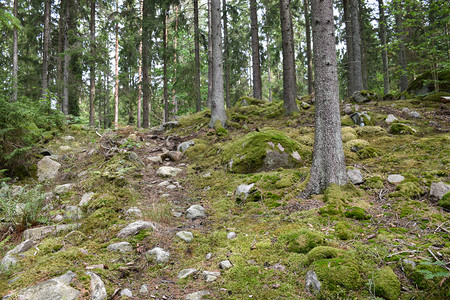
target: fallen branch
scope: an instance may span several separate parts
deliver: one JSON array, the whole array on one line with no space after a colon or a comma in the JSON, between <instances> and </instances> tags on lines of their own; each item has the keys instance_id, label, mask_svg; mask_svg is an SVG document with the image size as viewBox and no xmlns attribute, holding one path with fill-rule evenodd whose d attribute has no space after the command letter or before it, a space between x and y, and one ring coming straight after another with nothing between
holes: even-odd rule
<instances>
[{"instance_id":1,"label":"fallen branch","mask_svg":"<svg viewBox=\"0 0 450 300\"><path fill-rule=\"evenodd\" d=\"M446 229L442 227L444 224L448 222L449 221L446 221L444 222L437 227L434 232L435 233L440 229L448 233L450 232Z\"/></svg>"},{"instance_id":2,"label":"fallen branch","mask_svg":"<svg viewBox=\"0 0 450 300\"><path fill-rule=\"evenodd\" d=\"M406 251L402 251L391 254L387 256L389 258L393 256L398 255L404 253L415 253L419 251L415 250L404 250Z\"/></svg>"}]
</instances>

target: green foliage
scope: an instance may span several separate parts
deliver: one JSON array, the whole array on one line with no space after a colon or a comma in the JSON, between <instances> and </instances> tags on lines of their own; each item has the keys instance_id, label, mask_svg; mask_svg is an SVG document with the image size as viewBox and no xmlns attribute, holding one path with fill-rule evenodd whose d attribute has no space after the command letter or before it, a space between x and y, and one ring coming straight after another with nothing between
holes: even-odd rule
<instances>
[{"instance_id":1,"label":"green foliage","mask_svg":"<svg viewBox=\"0 0 450 300\"><path fill-rule=\"evenodd\" d=\"M449 271L443 268L446 266L446 263L441 261L429 262L431 261L424 261L420 263L420 265L425 266L434 266L443 267L440 269L436 270L432 270L424 269L418 270L418 272L424 274L424 278L427 279L433 279L437 277L450 277L450 271Z\"/></svg>"}]
</instances>

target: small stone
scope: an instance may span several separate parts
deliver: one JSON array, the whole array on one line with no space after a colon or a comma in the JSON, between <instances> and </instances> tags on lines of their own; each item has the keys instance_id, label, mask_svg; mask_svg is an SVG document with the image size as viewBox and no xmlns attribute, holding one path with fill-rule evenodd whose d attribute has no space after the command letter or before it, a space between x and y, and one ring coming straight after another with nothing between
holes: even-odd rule
<instances>
[{"instance_id":1,"label":"small stone","mask_svg":"<svg viewBox=\"0 0 450 300\"><path fill-rule=\"evenodd\" d=\"M158 169L156 175L160 177L174 177L183 171L181 169L167 166L163 166Z\"/></svg>"},{"instance_id":2,"label":"small stone","mask_svg":"<svg viewBox=\"0 0 450 300\"><path fill-rule=\"evenodd\" d=\"M211 282L216 280L219 275L220 277L220 272L213 272L207 271L203 271L202 275L203 275L204 280L207 282Z\"/></svg>"},{"instance_id":3,"label":"small stone","mask_svg":"<svg viewBox=\"0 0 450 300\"><path fill-rule=\"evenodd\" d=\"M306 110L310 108L311 107L308 103L304 102L302 102L301 105L302 108Z\"/></svg>"},{"instance_id":4,"label":"small stone","mask_svg":"<svg viewBox=\"0 0 450 300\"><path fill-rule=\"evenodd\" d=\"M87 205L92 199L95 194L94 192L91 192L87 193L83 194L83 195L80 202L79 201L79 206L81 207Z\"/></svg>"},{"instance_id":5,"label":"small stone","mask_svg":"<svg viewBox=\"0 0 450 300\"><path fill-rule=\"evenodd\" d=\"M67 184L59 185L54 188L54 193L57 195L61 195L66 193L72 188L73 184L69 183Z\"/></svg>"},{"instance_id":6,"label":"small stone","mask_svg":"<svg viewBox=\"0 0 450 300\"><path fill-rule=\"evenodd\" d=\"M67 152L71 150L72 148L69 146L60 146L59 149L59 151L63 152Z\"/></svg>"},{"instance_id":7,"label":"small stone","mask_svg":"<svg viewBox=\"0 0 450 300\"><path fill-rule=\"evenodd\" d=\"M212 258L212 253L207 253L205 257L206 260L208 260Z\"/></svg>"},{"instance_id":8,"label":"small stone","mask_svg":"<svg viewBox=\"0 0 450 300\"><path fill-rule=\"evenodd\" d=\"M229 240L234 239L238 236L237 235L235 232L229 232L227 235L227 239L231 239Z\"/></svg>"},{"instance_id":9,"label":"small stone","mask_svg":"<svg viewBox=\"0 0 450 300\"><path fill-rule=\"evenodd\" d=\"M145 284L144 284L140 287L139 294L140 294L144 295L148 293L148 286Z\"/></svg>"},{"instance_id":10,"label":"small stone","mask_svg":"<svg viewBox=\"0 0 450 300\"><path fill-rule=\"evenodd\" d=\"M235 194L236 200L243 201L245 201L248 197L255 184L253 183L249 185L243 184L239 185L236 189Z\"/></svg>"},{"instance_id":11,"label":"small stone","mask_svg":"<svg viewBox=\"0 0 450 300\"><path fill-rule=\"evenodd\" d=\"M193 205L187 209L186 212L186 217L190 219L202 218L206 217L205 210L201 205Z\"/></svg>"},{"instance_id":12,"label":"small stone","mask_svg":"<svg viewBox=\"0 0 450 300\"><path fill-rule=\"evenodd\" d=\"M181 160L183 157L183 153L179 151L170 151L169 150L168 155L171 160L176 162L177 161Z\"/></svg>"},{"instance_id":13,"label":"small stone","mask_svg":"<svg viewBox=\"0 0 450 300\"><path fill-rule=\"evenodd\" d=\"M385 120L385 122L389 124L397 120L399 119L394 116L395 115L389 114Z\"/></svg>"},{"instance_id":14,"label":"small stone","mask_svg":"<svg viewBox=\"0 0 450 300\"><path fill-rule=\"evenodd\" d=\"M59 215L55 215L52 219L52 221L57 223L63 221L64 219L64 217L62 215L58 214Z\"/></svg>"},{"instance_id":15,"label":"small stone","mask_svg":"<svg viewBox=\"0 0 450 300\"><path fill-rule=\"evenodd\" d=\"M120 231L117 235L117 237L121 238L125 238L130 236L135 235L140 231L144 229L156 229L156 225L154 223L146 221L140 220L139 220L128 225Z\"/></svg>"},{"instance_id":16,"label":"small stone","mask_svg":"<svg viewBox=\"0 0 450 300\"><path fill-rule=\"evenodd\" d=\"M321 288L321 282L319 281L317 276L315 272L311 270L310 269L307 273L306 278L306 290L307 290L311 293L316 294L320 292Z\"/></svg>"},{"instance_id":17,"label":"small stone","mask_svg":"<svg viewBox=\"0 0 450 300\"><path fill-rule=\"evenodd\" d=\"M233 266L229 260L226 260L219 262L219 268L222 269L228 269L232 267Z\"/></svg>"},{"instance_id":18,"label":"small stone","mask_svg":"<svg viewBox=\"0 0 450 300\"><path fill-rule=\"evenodd\" d=\"M168 181L163 181L157 185L161 187L165 187L171 184L170 183L169 181Z\"/></svg>"},{"instance_id":19,"label":"small stone","mask_svg":"<svg viewBox=\"0 0 450 300\"><path fill-rule=\"evenodd\" d=\"M152 257L156 262L157 263L162 263L166 262L169 258L170 257L170 253L166 251L165 252L162 248L156 247L146 252L147 259L149 256Z\"/></svg>"},{"instance_id":20,"label":"small stone","mask_svg":"<svg viewBox=\"0 0 450 300\"><path fill-rule=\"evenodd\" d=\"M420 113L419 113L416 111L412 111L408 113L408 116L412 118L419 118L421 117Z\"/></svg>"},{"instance_id":21,"label":"small stone","mask_svg":"<svg viewBox=\"0 0 450 300\"><path fill-rule=\"evenodd\" d=\"M103 282L100 277L96 274L92 272L87 272L85 273L91 277L91 299L94 300L102 300L107 299L107 294L106 289Z\"/></svg>"},{"instance_id":22,"label":"small stone","mask_svg":"<svg viewBox=\"0 0 450 300\"><path fill-rule=\"evenodd\" d=\"M277 263L275 264L271 266L270 265L270 269L271 269L284 272L286 268L285 266L279 263Z\"/></svg>"},{"instance_id":23,"label":"small stone","mask_svg":"<svg viewBox=\"0 0 450 300\"><path fill-rule=\"evenodd\" d=\"M178 187L175 185L171 184L167 186L166 185L166 189L170 190L174 190Z\"/></svg>"},{"instance_id":24,"label":"small stone","mask_svg":"<svg viewBox=\"0 0 450 300\"><path fill-rule=\"evenodd\" d=\"M347 170L347 175L352 184L356 185L360 184L364 182L363 176L360 170L358 169L349 169L351 170Z\"/></svg>"},{"instance_id":25,"label":"small stone","mask_svg":"<svg viewBox=\"0 0 450 300\"><path fill-rule=\"evenodd\" d=\"M410 109L406 107L404 107L403 109L402 107L402 112L405 113L409 113L410 111Z\"/></svg>"},{"instance_id":26,"label":"small stone","mask_svg":"<svg viewBox=\"0 0 450 300\"><path fill-rule=\"evenodd\" d=\"M125 214L129 216L142 217L142 212L139 208L135 207L132 207L128 209L125 213Z\"/></svg>"},{"instance_id":27,"label":"small stone","mask_svg":"<svg viewBox=\"0 0 450 300\"><path fill-rule=\"evenodd\" d=\"M197 271L197 269L188 268L190 269L185 269L180 271L178 274L178 279L183 279L191 275L196 273Z\"/></svg>"},{"instance_id":28,"label":"small stone","mask_svg":"<svg viewBox=\"0 0 450 300\"><path fill-rule=\"evenodd\" d=\"M193 239L193 234L191 232L185 231L179 231L181 232L177 232L176 235L178 237L186 242L190 243Z\"/></svg>"},{"instance_id":29,"label":"small stone","mask_svg":"<svg viewBox=\"0 0 450 300\"><path fill-rule=\"evenodd\" d=\"M191 140L189 141L187 141L182 143L177 147L177 151L184 152L191 146L195 145L195 141Z\"/></svg>"},{"instance_id":30,"label":"small stone","mask_svg":"<svg viewBox=\"0 0 450 300\"><path fill-rule=\"evenodd\" d=\"M405 177L399 174L391 174L393 175L389 175L387 179L389 183L394 184L400 183L405 180Z\"/></svg>"},{"instance_id":31,"label":"small stone","mask_svg":"<svg viewBox=\"0 0 450 300\"><path fill-rule=\"evenodd\" d=\"M206 172L208 173L203 174L202 177L205 178L210 178L211 176L211 172Z\"/></svg>"},{"instance_id":32,"label":"small stone","mask_svg":"<svg viewBox=\"0 0 450 300\"><path fill-rule=\"evenodd\" d=\"M180 212L172 212L172 215L177 218L180 218L183 214Z\"/></svg>"},{"instance_id":33,"label":"small stone","mask_svg":"<svg viewBox=\"0 0 450 300\"><path fill-rule=\"evenodd\" d=\"M430 198L433 200L437 200L437 201L441 200L446 193L450 191L450 185L443 182L437 182L439 183L434 182L431 184L430 191Z\"/></svg>"},{"instance_id":34,"label":"small stone","mask_svg":"<svg viewBox=\"0 0 450 300\"><path fill-rule=\"evenodd\" d=\"M408 259L403 259L403 263L404 265L408 265L411 266L412 269L415 269L416 265L417 264L413 261Z\"/></svg>"},{"instance_id":35,"label":"small stone","mask_svg":"<svg viewBox=\"0 0 450 300\"><path fill-rule=\"evenodd\" d=\"M185 299L188 300L202 300L204 295L205 296L210 295L210 292L208 291L197 291L197 292L186 295Z\"/></svg>"},{"instance_id":36,"label":"small stone","mask_svg":"<svg viewBox=\"0 0 450 300\"><path fill-rule=\"evenodd\" d=\"M163 161L162 160L161 156L151 156L147 158L150 162L151 163L155 163L153 164L159 163L157 164L162 164Z\"/></svg>"},{"instance_id":37,"label":"small stone","mask_svg":"<svg viewBox=\"0 0 450 300\"><path fill-rule=\"evenodd\" d=\"M135 153L135 152L131 151L127 153L127 159L132 162L138 167L142 167L141 168L145 167L145 165L141 158Z\"/></svg>"},{"instance_id":38,"label":"small stone","mask_svg":"<svg viewBox=\"0 0 450 300\"><path fill-rule=\"evenodd\" d=\"M123 296L131 298L133 297L132 291L131 293L131 290L130 290L126 288L126 289L121 290L120 295L121 297L125 297Z\"/></svg>"},{"instance_id":39,"label":"small stone","mask_svg":"<svg viewBox=\"0 0 450 300\"><path fill-rule=\"evenodd\" d=\"M63 139L63 140L67 142L75 140L76 139L72 136L68 135L61 138Z\"/></svg>"},{"instance_id":40,"label":"small stone","mask_svg":"<svg viewBox=\"0 0 450 300\"><path fill-rule=\"evenodd\" d=\"M116 252L120 252L125 253L133 251L132 245L130 243L126 242L120 242L118 243L110 244L107 248L107 250Z\"/></svg>"},{"instance_id":41,"label":"small stone","mask_svg":"<svg viewBox=\"0 0 450 300\"><path fill-rule=\"evenodd\" d=\"M347 115L349 115L353 113L353 109L352 109L351 105L345 105L343 109L343 112Z\"/></svg>"}]
</instances>

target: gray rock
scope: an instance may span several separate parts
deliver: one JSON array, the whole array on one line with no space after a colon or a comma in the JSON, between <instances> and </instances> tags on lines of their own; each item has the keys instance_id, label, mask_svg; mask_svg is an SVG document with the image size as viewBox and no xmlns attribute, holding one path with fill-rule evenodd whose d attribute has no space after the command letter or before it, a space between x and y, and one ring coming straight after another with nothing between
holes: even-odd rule
<instances>
[{"instance_id":1,"label":"gray rock","mask_svg":"<svg viewBox=\"0 0 450 300\"><path fill-rule=\"evenodd\" d=\"M27 239L18 245L13 249L8 252L9 253L13 254L17 254L25 252L29 250L35 243L33 240L29 239Z\"/></svg>"},{"instance_id":2,"label":"gray rock","mask_svg":"<svg viewBox=\"0 0 450 300\"><path fill-rule=\"evenodd\" d=\"M199 300L203 299L203 296L211 295L209 291L198 291L193 293L192 293L185 296L185 299L188 300Z\"/></svg>"},{"instance_id":3,"label":"gray rock","mask_svg":"<svg viewBox=\"0 0 450 300\"><path fill-rule=\"evenodd\" d=\"M69 146L60 146L59 149L59 151L63 152L67 152L73 149Z\"/></svg>"},{"instance_id":4,"label":"gray rock","mask_svg":"<svg viewBox=\"0 0 450 300\"><path fill-rule=\"evenodd\" d=\"M157 185L161 187L165 187L171 184L170 183L169 181L168 181L163 181Z\"/></svg>"},{"instance_id":5,"label":"gray rock","mask_svg":"<svg viewBox=\"0 0 450 300\"><path fill-rule=\"evenodd\" d=\"M182 169L176 168L175 167L163 166L158 169L156 175L160 177L166 178L167 177L174 177L180 173L181 171L182 173Z\"/></svg>"},{"instance_id":6,"label":"gray rock","mask_svg":"<svg viewBox=\"0 0 450 300\"><path fill-rule=\"evenodd\" d=\"M360 170L358 169L349 169L351 170L347 170L347 175L352 184L356 185L360 184L364 182L363 176Z\"/></svg>"},{"instance_id":7,"label":"gray rock","mask_svg":"<svg viewBox=\"0 0 450 300\"><path fill-rule=\"evenodd\" d=\"M69 135L62 137L63 140L67 142L69 142L74 140L76 139L72 136Z\"/></svg>"},{"instance_id":8,"label":"gray rock","mask_svg":"<svg viewBox=\"0 0 450 300\"><path fill-rule=\"evenodd\" d=\"M51 180L55 178L58 174L60 167L61 169L61 164L53 160L48 156L44 156L38 163L37 166L37 170L38 180L40 181Z\"/></svg>"},{"instance_id":9,"label":"gray rock","mask_svg":"<svg viewBox=\"0 0 450 300\"><path fill-rule=\"evenodd\" d=\"M73 288L69 285L70 283L76 275L74 272L68 271L67 273L61 276L45 281L33 286L21 290L15 294L9 295L8 296L15 298L13 299L30 300L73 300L77 299L80 295L80 291Z\"/></svg>"},{"instance_id":10,"label":"gray rock","mask_svg":"<svg viewBox=\"0 0 450 300\"><path fill-rule=\"evenodd\" d=\"M233 266L231 262L229 260L225 260L220 262L219 263L219 268L222 269L228 269L232 267Z\"/></svg>"},{"instance_id":11,"label":"gray rock","mask_svg":"<svg viewBox=\"0 0 450 300\"><path fill-rule=\"evenodd\" d=\"M227 239L235 239L237 236L238 235L234 232L229 232L227 235Z\"/></svg>"},{"instance_id":12,"label":"gray rock","mask_svg":"<svg viewBox=\"0 0 450 300\"><path fill-rule=\"evenodd\" d=\"M54 193L57 195L61 195L67 193L71 188L72 190L73 184L69 183L67 184L59 185L54 188Z\"/></svg>"},{"instance_id":13,"label":"gray rock","mask_svg":"<svg viewBox=\"0 0 450 300\"><path fill-rule=\"evenodd\" d=\"M391 174L393 175L389 175L387 179L389 183L394 184L400 183L405 180L405 177L399 174Z\"/></svg>"},{"instance_id":14,"label":"gray rock","mask_svg":"<svg viewBox=\"0 0 450 300\"><path fill-rule=\"evenodd\" d=\"M207 253L205 257L206 261L207 260L211 259L213 254L211 253Z\"/></svg>"},{"instance_id":15,"label":"gray rock","mask_svg":"<svg viewBox=\"0 0 450 300\"><path fill-rule=\"evenodd\" d=\"M126 238L130 236L135 235L140 231L144 229L148 229L151 228L154 230L156 229L156 225L152 222L147 221L139 220L128 225L120 231L117 235L117 237L122 238Z\"/></svg>"},{"instance_id":16,"label":"gray rock","mask_svg":"<svg viewBox=\"0 0 450 300\"><path fill-rule=\"evenodd\" d=\"M132 207L128 209L125 213L125 214L129 216L142 217L142 212L139 208L135 207Z\"/></svg>"},{"instance_id":17,"label":"gray rock","mask_svg":"<svg viewBox=\"0 0 450 300\"><path fill-rule=\"evenodd\" d=\"M62 231L68 230L72 230L76 229L79 224L61 224L63 225L58 225L48 226L38 227L25 230L22 236L24 240L30 239L35 241L45 237L53 233L58 233Z\"/></svg>"},{"instance_id":18,"label":"gray rock","mask_svg":"<svg viewBox=\"0 0 450 300\"><path fill-rule=\"evenodd\" d=\"M180 126L178 121L170 121L163 124L164 131L165 130L167 130L172 129L176 127Z\"/></svg>"},{"instance_id":19,"label":"gray rock","mask_svg":"<svg viewBox=\"0 0 450 300\"><path fill-rule=\"evenodd\" d=\"M169 184L171 185L168 185L167 184L166 189L170 190L174 190L177 189L177 186L173 184Z\"/></svg>"},{"instance_id":20,"label":"gray rock","mask_svg":"<svg viewBox=\"0 0 450 300\"><path fill-rule=\"evenodd\" d=\"M306 275L306 289L311 293L316 294L320 292L321 288L321 282L319 281L317 276L315 272L311 270L309 270Z\"/></svg>"},{"instance_id":21,"label":"gray rock","mask_svg":"<svg viewBox=\"0 0 450 300\"><path fill-rule=\"evenodd\" d=\"M286 268L285 266L279 263L277 263L269 267L270 269L284 272Z\"/></svg>"},{"instance_id":22,"label":"gray rock","mask_svg":"<svg viewBox=\"0 0 450 300\"><path fill-rule=\"evenodd\" d=\"M186 242L190 243L193 239L193 234L191 232L185 231L179 231L181 232L177 232L176 235L178 237Z\"/></svg>"},{"instance_id":23,"label":"gray rock","mask_svg":"<svg viewBox=\"0 0 450 300\"><path fill-rule=\"evenodd\" d=\"M177 151L184 152L191 146L195 145L195 141L194 140L191 140L184 142L178 145L177 150Z\"/></svg>"},{"instance_id":24,"label":"gray rock","mask_svg":"<svg viewBox=\"0 0 450 300\"><path fill-rule=\"evenodd\" d=\"M205 210L201 205L193 205L187 209L186 212L186 217L190 219L202 218L206 217Z\"/></svg>"},{"instance_id":25,"label":"gray rock","mask_svg":"<svg viewBox=\"0 0 450 300\"><path fill-rule=\"evenodd\" d=\"M88 192L90 193L85 193L82 197L80 203L79 201L79 206L81 207L87 205L92 199L95 194L94 192Z\"/></svg>"},{"instance_id":26,"label":"gray rock","mask_svg":"<svg viewBox=\"0 0 450 300\"><path fill-rule=\"evenodd\" d=\"M118 243L110 244L107 248L107 250L116 252L120 252L125 253L133 251L132 245L130 243L126 242L120 242Z\"/></svg>"},{"instance_id":27,"label":"gray rock","mask_svg":"<svg viewBox=\"0 0 450 300\"><path fill-rule=\"evenodd\" d=\"M405 107L403 109L402 107L402 112L408 114L411 110L409 108Z\"/></svg>"},{"instance_id":28,"label":"gray rock","mask_svg":"<svg viewBox=\"0 0 450 300\"><path fill-rule=\"evenodd\" d=\"M203 271L202 275L204 280L207 282L211 282L216 280L219 275L220 277L220 272L213 272L207 271Z\"/></svg>"},{"instance_id":29,"label":"gray rock","mask_svg":"<svg viewBox=\"0 0 450 300\"><path fill-rule=\"evenodd\" d=\"M131 290L130 290L126 288L126 289L121 290L120 295L121 297L125 296L126 297L132 298L133 296Z\"/></svg>"},{"instance_id":30,"label":"gray rock","mask_svg":"<svg viewBox=\"0 0 450 300\"><path fill-rule=\"evenodd\" d=\"M183 214L180 212L174 212L176 211L172 212L172 215L177 218L180 218Z\"/></svg>"},{"instance_id":31,"label":"gray rock","mask_svg":"<svg viewBox=\"0 0 450 300\"><path fill-rule=\"evenodd\" d=\"M170 253L166 251L165 252L162 248L156 247L146 252L147 259L152 258L157 262L155 263L163 263L167 262L170 257Z\"/></svg>"},{"instance_id":32,"label":"gray rock","mask_svg":"<svg viewBox=\"0 0 450 300\"><path fill-rule=\"evenodd\" d=\"M151 163L157 163L161 164L163 162L161 156L151 156L147 158Z\"/></svg>"},{"instance_id":33,"label":"gray rock","mask_svg":"<svg viewBox=\"0 0 450 300\"><path fill-rule=\"evenodd\" d=\"M343 112L347 115L349 115L353 113L353 109L352 109L351 105L345 105L343 109Z\"/></svg>"},{"instance_id":34,"label":"gray rock","mask_svg":"<svg viewBox=\"0 0 450 300\"><path fill-rule=\"evenodd\" d=\"M106 289L102 280L97 274L89 271L85 273L90 276L91 280L91 299L94 300L102 300L107 299L107 294Z\"/></svg>"},{"instance_id":35,"label":"gray rock","mask_svg":"<svg viewBox=\"0 0 450 300\"><path fill-rule=\"evenodd\" d=\"M148 286L145 284L144 284L140 287L139 294L144 295L148 293Z\"/></svg>"},{"instance_id":36,"label":"gray rock","mask_svg":"<svg viewBox=\"0 0 450 300\"><path fill-rule=\"evenodd\" d=\"M301 102L301 107L306 110L310 108L312 106L310 105L309 104L305 102Z\"/></svg>"},{"instance_id":37,"label":"gray rock","mask_svg":"<svg viewBox=\"0 0 450 300\"><path fill-rule=\"evenodd\" d=\"M17 258L15 258L10 252L12 251L9 251L2 259L0 263L0 273L6 272L10 269L9 268L17 264Z\"/></svg>"},{"instance_id":38,"label":"gray rock","mask_svg":"<svg viewBox=\"0 0 450 300\"><path fill-rule=\"evenodd\" d=\"M236 200L245 201L248 197L255 184L253 183L249 185L243 184L239 185L236 189L235 194Z\"/></svg>"},{"instance_id":39,"label":"gray rock","mask_svg":"<svg viewBox=\"0 0 450 300\"><path fill-rule=\"evenodd\" d=\"M414 261L407 259L403 259L403 263L404 265L408 265L411 266L412 269L415 269L416 267L416 263Z\"/></svg>"},{"instance_id":40,"label":"gray rock","mask_svg":"<svg viewBox=\"0 0 450 300\"><path fill-rule=\"evenodd\" d=\"M385 122L389 124L399 119L394 116L395 115L390 114L386 117Z\"/></svg>"},{"instance_id":41,"label":"gray rock","mask_svg":"<svg viewBox=\"0 0 450 300\"><path fill-rule=\"evenodd\" d=\"M450 185L442 182L437 182L439 183L434 182L431 184L430 191L430 198L433 200L437 200L437 201L441 200L446 193L450 191Z\"/></svg>"},{"instance_id":42,"label":"gray rock","mask_svg":"<svg viewBox=\"0 0 450 300\"><path fill-rule=\"evenodd\" d=\"M55 215L52 219L52 221L58 223L64 220L64 217L62 215L58 214L59 215Z\"/></svg>"},{"instance_id":43,"label":"gray rock","mask_svg":"<svg viewBox=\"0 0 450 300\"><path fill-rule=\"evenodd\" d=\"M161 159L164 160L164 159L168 159L175 162L181 160L183 156L183 153L180 151L170 151L166 152L161 155Z\"/></svg>"},{"instance_id":44,"label":"gray rock","mask_svg":"<svg viewBox=\"0 0 450 300\"><path fill-rule=\"evenodd\" d=\"M358 103L363 103L368 102L372 99L369 99L374 96L368 93L366 94L367 93L362 94L361 91L355 91L351 97L352 100Z\"/></svg>"},{"instance_id":45,"label":"gray rock","mask_svg":"<svg viewBox=\"0 0 450 300\"><path fill-rule=\"evenodd\" d=\"M127 159L132 162L137 166L142 168L146 166L145 165L141 158L134 152L133 151L129 151L128 153L127 151Z\"/></svg>"},{"instance_id":46,"label":"gray rock","mask_svg":"<svg viewBox=\"0 0 450 300\"><path fill-rule=\"evenodd\" d=\"M183 279L191 275L196 273L197 271L197 269L188 268L190 269L185 269L180 271L178 274L178 279Z\"/></svg>"},{"instance_id":47,"label":"gray rock","mask_svg":"<svg viewBox=\"0 0 450 300\"><path fill-rule=\"evenodd\" d=\"M64 214L66 218L73 220L77 220L81 219L82 215L82 213L81 209L77 206L67 206L66 205Z\"/></svg>"},{"instance_id":48,"label":"gray rock","mask_svg":"<svg viewBox=\"0 0 450 300\"><path fill-rule=\"evenodd\" d=\"M421 117L420 113L419 113L416 111L412 111L408 113L408 116L412 118L419 118Z\"/></svg>"}]
</instances>

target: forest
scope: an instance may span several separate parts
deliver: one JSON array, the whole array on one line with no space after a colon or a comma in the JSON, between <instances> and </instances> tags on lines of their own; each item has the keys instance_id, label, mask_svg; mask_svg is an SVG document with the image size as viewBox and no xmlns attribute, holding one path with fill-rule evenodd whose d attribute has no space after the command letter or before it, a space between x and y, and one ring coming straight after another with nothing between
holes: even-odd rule
<instances>
[{"instance_id":1,"label":"forest","mask_svg":"<svg viewBox=\"0 0 450 300\"><path fill-rule=\"evenodd\" d=\"M445 0L172 0L7 0L0 2L0 211L0 295L5 299L357 299L447 299L450 295L450 175L448 171L450 147L450 2Z\"/></svg>"}]
</instances>

